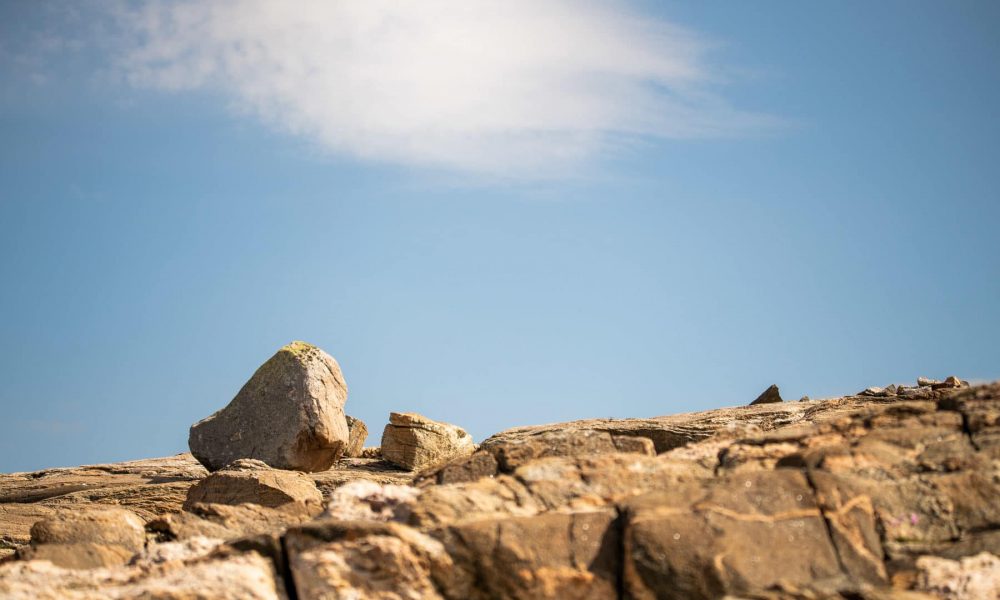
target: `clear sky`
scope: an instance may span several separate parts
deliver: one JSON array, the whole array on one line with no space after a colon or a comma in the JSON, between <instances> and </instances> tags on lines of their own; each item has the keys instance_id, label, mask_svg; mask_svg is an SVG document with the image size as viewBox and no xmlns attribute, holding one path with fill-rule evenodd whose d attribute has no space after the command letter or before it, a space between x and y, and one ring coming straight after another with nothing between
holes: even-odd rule
<instances>
[{"instance_id":1,"label":"clear sky","mask_svg":"<svg viewBox=\"0 0 1000 600\"><path fill-rule=\"evenodd\" d=\"M189 425L226 404L259 364L292 339L316 343L339 360L350 389L347 412L366 421L376 445L389 411L414 411L466 427L477 441L509 426L590 417L650 416L742 404L776 382L786 399L840 395L872 386L954 374L973 380L1000 379L1000 4L994 1L692 2L491 1L397 3L373 0L362 3L0 3L0 472L139 458L185 451Z\"/></svg>"}]
</instances>

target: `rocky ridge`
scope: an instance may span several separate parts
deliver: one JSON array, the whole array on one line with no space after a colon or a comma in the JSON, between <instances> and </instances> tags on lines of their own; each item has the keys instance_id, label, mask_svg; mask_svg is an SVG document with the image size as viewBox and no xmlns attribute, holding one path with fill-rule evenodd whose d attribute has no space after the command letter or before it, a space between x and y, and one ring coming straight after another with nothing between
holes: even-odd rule
<instances>
[{"instance_id":1,"label":"rocky ridge","mask_svg":"<svg viewBox=\"0 0 1000 600\"><path fill-rule=\"evenodd\" d=\"M15 598L716 598L799 599L822 598L998 598L1000 589L1000 382L973 386L951 379L867 390L854 396L796 402L773 402L645 419L598 419L516 428L495 434L477 446L438 447L460 429L416 416L405 417L405 447L410 456L431 456L422 470L407 470L379 458L341 457L330 469L306 473L279 469L259 459L239 459L210 474L191 455L0 476L0 596Z\"/></svg>"}]
</instances>

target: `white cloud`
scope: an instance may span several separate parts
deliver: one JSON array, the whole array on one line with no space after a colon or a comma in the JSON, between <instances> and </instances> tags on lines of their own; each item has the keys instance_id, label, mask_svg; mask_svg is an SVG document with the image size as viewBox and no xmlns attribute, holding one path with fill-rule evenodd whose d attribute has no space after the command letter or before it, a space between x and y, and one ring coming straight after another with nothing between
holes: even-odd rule
<instances>
[{"instance_id":1,"label":"white cloud","mask_svg":"<svg viewBox=\"0 0 1000 600\"><path fill-rule=\"evenodd\" d=\"M335 153L380 161L495 174L540 174L583 163L636 139L695 138L734 134L766 124L767 118L734 110L714 91L720 83L706 56L711 47L698 35L668 22L642 17L625 2L578 0L299 0L290 3L273 0L200 1L135 4L119 14L127 40L119 51L118 66L132 85L174 91L209 89L228 95L237 109L256 116L273 126L316 141Z\"/></svg>"}]
</instances>

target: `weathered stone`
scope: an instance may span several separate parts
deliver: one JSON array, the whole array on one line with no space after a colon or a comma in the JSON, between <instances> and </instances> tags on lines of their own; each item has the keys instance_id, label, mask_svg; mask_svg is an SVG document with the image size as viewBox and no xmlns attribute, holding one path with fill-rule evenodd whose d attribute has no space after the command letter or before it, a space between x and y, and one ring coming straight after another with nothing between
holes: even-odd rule
<instances>
[{"instance_id":1,"label":"weathered stone","mask_svg":"<svg viewBox=\"0 0 1000 600\"><path fill-rule=\"evenodd\" d=\"M931 556L924 556L917 560L916 565L919 572L916 586L916 590L933 593L936 597L948 600L980 600L1000 598L1000 558L988 552L984 552L975 556L967 557L957 561Z\"/></svg>"},{"instance_id":2,"label":"weathered stone","mask_svg":"<svg viewBox=\"0 0 1000 600\"><path fill-rule=\"evenodd\" d=\"M141 550L145 543L145 533L143 521L133 513L125 509L109 507L96 507L83 510L74 510L60 511L51 517L35 523L31 529L31 545L88 543L120 546L133 553Z\"/></svg>"},{"instance_id":3,"label":"weathered stone","mask_svg":"<svg viewBox=\"0 0 1000 600\"><path fill-rule=\"evenodd\" d=\"M343 454L346 457L357 458L361 457L365 442L369 433L366 425L362 420L349 416L345 416L349 431L349 440Z\"/></svg>"},{"instance_id":4,"label":"weathered stone","mask_svg":"<svg viewBox=\"0 0 1000 600\"><path fill-rule=\"evenodd\" d=\"M777 403L781 403L782 399L780 395L778 386L774 384L770 386L755 399L749 405L755 405Z\"/></svg>"},{"instance_id":5,"label":"weathered stone","mask_svg":"<svg viewBox=\"0 0 1000 600\"><path fill-rule=\"evenodd\" d=\"M650 451L651 442L646 438L624 435L613 435L606 431L578 429L566 431L554 430L540 431L530 435L510 439L492 438L480 446L481 450L491 453L496 460L500 472L510 473L522 465L539 458L557 456L591 456L622 452L625 447L627 452L651 453L655 454L655 450Z\"/></svg>"},{"instance_id":6,"label":"weathered stone","mask_svg":"<svg viewBox=\"0 0 1000 600\"><path fill-rule=\"evenodd\" d=\"M441 598L440 590L453 593L448 597L459 597L454 594L456 574L452 560L439 541L397 523L353 522L325 520L290 530L285 538L291 571L297 592L302 598L345 598L368 599Z\"/></svg>"},{"instance_id":7,"label":"weathered stone","mask_svg":"<svg viewBox=\"0 0 1000 600\"><path fill-rule=\"evenodd\" d=\"M207 503L233 505L246 503L275 508L294 503L301 504L309 508L317 514L322 511L323 497L313 481L308 475L298 472L270 468L261 461L244 459L235 461L223 469L213 473L190 488L183 508L190 509L195 503Z\"/></svg>"},{"instance_id":8,"label":"weathered stone","mask_svg":"<svg viewBox=\"0 0 1000 600\"><path fill-rule=\"evenodd\" d=\"M532 461L520 467L512 474L447 485L426 486L413 504L410 523L424 527L438 527L445 524L490 518L498 518L504 515L530 516L549 510L585 510L612 504L648 491L669 489L681 481L712 476L712 470L699 465L670 459L663 456L652 457L635 454L615 453L590 457L548 457Z\"/></svg>"},{"instance_id":9,"label":"weathered stone","mask_svg":"<svg viewBox=\"0 0 1000 600\"><path fill-rule=\"evenodd\" d=\"M359 457L369 459L382 459L382 455L381 448L376 446L377 447L364 447L361 451Z\"/></svg>"},{"instance_id":10,"label":"weathered stone","mask_svg":"<svg viewBox=\"0 0 1000 600\"><path fill-rule=\"evenodd\" d=\"M381 444L381 450L384 460L409 470L419 470L443 463L460 456L472 454L475 450L475 445L469 435L462 429L454 425L434 421L414 413L394 413L390 414L390 422L384 429Z\"/></svg>"},{"instance_id":11,"label":"weathered stone","mask_svg":"<svg viewBox=\"0 0 1000 600\"><path fill-rule=\"evenodd\" d=\"M189 437L189 445L194 456L211 471L217 470L237 459L245 458L258 459L275 468L314 471L326 470L341 456L349 441L349 432L343 409L347 396L347 387L337 362L321 349L303 342L294 342L282 348L259 368L228 405L212 415L192 425Z\"/></svg>"},{"instance_id":12,"label":"weathered stone","mask_svg":"<svg viewBox=\"0 0 1000 600\"><path fill-rule=\"evenodd\" d=\"M468 456L455 459L437 468L433 468L418 475L416 481L418 485L446 484L472 481L484 477L492 477L498 473L499 466L492 453L484 450L479 450Z\"/></svg>"},{"instance_id":13,"label":"weathered stone","mask_svg":"<svg viewBox=\"0 0 1000 600\"><path fill-rule=\"evenodd\" d=\"M454 598L555 599L618 598L620 563L620 532L618 528L616 511L608 507L583 512L561 513L552 512L528 517L503 517L475 520L453 525L438 533L462 577L457 579L470 587L457 589Z\"/></svg>"},{"instance_id":14,"label":"weathered stone","mask_svg":"<svg viewBox=\"0 0 1000 600\"><path fill-rule=\"evenodd\" d=\"M243 504L233 505L196 503L187 511L163 516L148 523L147 528L159 541L185 540L198 537L228 540L263 534L279 534L289 527L310 521L316 514L315 506L298 503L290 503L274 508L253 504Z\"/></svg>"},{"instance_id":15,"label":"weathered stone","mask_svg":"<svg viewBox=\"0 0 1000 600\"><path fill-rule=\"evenodd\" d=\"M181 587L177 595L226 596L215 592L214 570L244 556L265 556L297 588L300 596L474 598L501 597L722 597L769 600L908 600L960 593L972 598L996 593L977 584L992 580L1000 528L1000 383L965 388L957 377L946 386L896 387L897 395L862 396L732 408L649 419L600 419L512 429L490 437L480 450L417 474L374 459L344 458L332 469L305 476L331 495L328 516L314 523L314 503L292 502L275 507L190 503L188 512L162 515L147 525L147 549L133 557L129 565L49 577L40 595L85 597L158 596L169 592L142 586L164 573L191 573L197 563L216 565L197 573L211 582L202 590ZM132 464L0 476L0 495L17 501L0 505L0 533L67 511L120 500L143 511L180 505L174 498L204 474L157 466L145 471ZM48 558L78 567L121 561L89 541L37 545L16 551L24 559ZM218 474L271 472L255 461L241 461ZM67 586L99 572L105 573L99 588ZM21 578L1 565L0 597L11 595L8 577ZM127 585L107 577L106 573L129 572ZM415 480L420 488L377 485ZM50 565L42 560L26 560L21 565Z\"/></svg>"},{"instance_id":16,"label":"weathered stone","mask_svg":"<svg viewBox=\"0 0 1000 600\"><path fill-rule=\"evenodd\" d=\"M0 565L0 596L8 600L89 600L154 598L168 600L199 600L211 598L221 600L280 600L285 597L271 562L255 552L215 559L209 558L169 561L161 563L88 570L63 569L45 560L22 561Z\"/></svg>"},{"instance_id":17,"label":"weathered stone","mask_svg":"<svg viewBox=\"0 0 1000 600\"><path fill-rule=\"evenodd\" d=\"M349 482L361 479L380 484L410 485L413 481L415 473L398 467L382 460L362 458L346 458L341 460L332 468L326 471L311 473L310 476L324 495L328 495L335 489Z\"/></svg>"},{"instance_id":18,"label":"weathered stone","mask_svg":"<svg viewBox=\"0 0 1000 600\"><path fill-rule=\"evenodd\" d=\"M19 549L17 556L19 560L46 560L59 567L70 569L88 569L119 566L126 564L133 556L134 552L122 546L91 543L57 543L37 546L30 546Z\"/></svg>"},{"instance_id":19,"label":"weathered stone","mask_svg":"<svg viewBox=\"0 0 1000 600\"><path fill-rule=\"evenodd\" d=\"M807 480L800 472L787 470L748 474L711 483L691 482L679 485L668 491L652 493L627 501L624 535L624 586L630 598L708 599L755 590L764 590L780 581L803 584L818 580L843 576L836 549L830 539L825 521Z\"/></svg>"},{"instance_id":20,"label":"weathered stone","mask_svg":"<svg viewBox=\"0 0 1000 600\"><path fill-rule=\"evenodd\" d=\"M419 489L409 486L387 484L383 485L364 480L356 480L339 487L331 493L329 502L323 516L325 518L345 521L354 520L367 520L407 522L413 502L420 493Z\"/></svg>"}]
</instances>

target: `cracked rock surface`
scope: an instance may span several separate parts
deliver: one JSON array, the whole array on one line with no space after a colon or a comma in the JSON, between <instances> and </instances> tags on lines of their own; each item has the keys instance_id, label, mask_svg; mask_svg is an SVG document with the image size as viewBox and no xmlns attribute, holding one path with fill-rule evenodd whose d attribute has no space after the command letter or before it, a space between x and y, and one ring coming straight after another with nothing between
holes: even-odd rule
<instances>
[{"instance_id":1,"label":"cracked rock surface","mask_svg":"<svg viewBox=\"0 0 1000 600\"><path fill-rule=\"evenodd\" d=\"M971 386L952 378L868 390L863 394L823 400L763 404L644 419L596 419L507 430L454 454L399 468L380 458L343 459L329 470L306 474L278 471L247 460L210 477L190 456L0 476L0 550L8 557L0 567L0 598L144 598L582 598L927 599L976 600L1000 595L1000 383ZM74 511L110 505L133 516L105 516L109 529L67 528ZM454 429L437 429L404 415L389 426L455 436ZM184 501L205 491L198 502Z\"/></svg>"}]
</instances>

